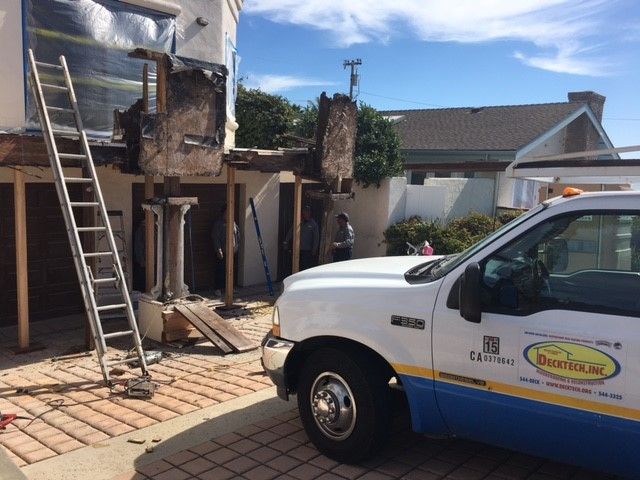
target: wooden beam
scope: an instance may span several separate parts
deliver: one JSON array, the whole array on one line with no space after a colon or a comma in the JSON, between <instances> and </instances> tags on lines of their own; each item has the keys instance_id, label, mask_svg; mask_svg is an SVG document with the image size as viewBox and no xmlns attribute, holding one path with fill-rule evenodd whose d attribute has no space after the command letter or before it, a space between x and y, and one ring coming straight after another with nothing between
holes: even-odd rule
<instances>
[{"instance_id":1,"label":"wooden beam","mask_svg":"<svg viewBox=\"0 0 640 480\"><path fill-rule=\"evenodd\" d=\"M155 284L155 214L150 210L145 210L145 291L149 293ZM154 176L150 175L145 175L144 195L146 201L155 197L154 184ZM138 227L133 226L134 230Z\"/></svg>"},{"instance_id":2,"label":"wooden beam","mask_svg":"<svg viewBox=\"0 0 640 480\"><path fill-rule=\"evenodd\" d=\"M227 165L227 186L226 197L227 201L226 224L226 261L225 300L225 306L230 308L233 304L234 256L233 244L235 219L234 220L235 206L235 168Z\"/></svg>"},{"instance_id":3,"label":"wooden beam","mask_svg":"<svg viewBox=\"0 0 640 480\"><path fill-rule=\"evenodd\" d=\"M300 236L302 197L302 181L299 175L295 175L294 192L293 236L292 255L292 273L296 273L299 271L300 255Z\"/></svg>"},{"instance_id":4,"label":"wooden beam","mask_svg":"<svg viewBox=\"0 0 640 480\"><path fill-rule=\"evenodd\" d=\"M167 103L166 99L167 89L167 83L168 67L166 54L157 59L157 65L156 97L156 109L157 113L166 113Z\"/></svg>"},{"instance_id":5,"label":"wooden beam","mask_svg":"<svg viewBox=\"0 0 640 480\"><path fill-rule=\"evenodd\" d=\"M145 210L145 291L150 293L155 284L155 216L152 210ZM149 88L148 65L146 62L143 66L143 98L142 110L145 114L149 112ZM144 194L145 200L149 200L155 197L154 175L145 175ZM133 226L134 231L138 226Z\"/></svg>"},{"instance_id":6,"label":"wooden beam","mask_svg":"<svg viewBox=\"0 0 640 480\"><path fill-rule=\"evenodd\" d=\"M251 150L235 149L226 155L225 161L239 170L243 170L258 171L266 173L274 173L282 171L291 171L297 174L303 173L306 163L312 162L312 155L308 149L276 150Z\"/></svg>"},{"instance_id":7,"label":"wooden beam","mask_svg":"<svg viewBox=\"0 0 640 480\"><path fill-rule=\"evenodd\" d=\"M16 270L17 290L18 332L18 344L19 350L28 350L30 341L29 324L28 271L27 242L26 190L24 173L18 169L14 169L14 203L15 225Z\"/></svg>"},{"instance_id":8,"label":"wooden beam","mask_svg":"<svg viewBox=\"0 0 640 480\"><path fill-rule=\"evenodd\" d=\"M18 134L0 133L0 166L37 166L50 168L50 164L46 146L41 136ZM126 150L124 144L117 144L106 142L99 142L91 141L90 145L94 162L98 164L114 164L127 162ZM60 152L80 154L81 150L78 140L66 138L60 138L55 141ZM76 160L63 160L63 167L81 167L81 162Z\"/></svg>"}]
</instances>

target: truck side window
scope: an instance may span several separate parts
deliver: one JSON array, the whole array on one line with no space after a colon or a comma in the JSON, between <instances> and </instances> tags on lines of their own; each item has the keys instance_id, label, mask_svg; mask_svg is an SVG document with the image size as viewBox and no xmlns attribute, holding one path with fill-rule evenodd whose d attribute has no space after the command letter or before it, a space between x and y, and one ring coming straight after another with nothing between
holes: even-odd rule
<instances>
[{"instance_id":1,"label":"truck side window","mask_svg":"<svg viewBox=\"0 0 640 480\"><path fill-rule=\"evenodd\" d=\"M631 212L625 215L618 212L576 212L552 218L530 230L483 261L482 303L484 311L513 315L528 315L540 311L553 309L586 311L599 313L640 316L640 243L640 212Z\"/></svg>"}]
</instances>

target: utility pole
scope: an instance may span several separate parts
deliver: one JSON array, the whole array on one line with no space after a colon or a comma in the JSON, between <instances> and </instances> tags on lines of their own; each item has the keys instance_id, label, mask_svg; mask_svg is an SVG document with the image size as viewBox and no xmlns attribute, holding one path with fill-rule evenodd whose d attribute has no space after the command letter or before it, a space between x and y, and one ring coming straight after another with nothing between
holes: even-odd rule
<instances>
[{"instance_id":1,"label":"utility pole","mask_svg":"<svg viewBox=\"0 0 640 480\"><path fill-rule=\"evenodd\" d=\"M350 82L349 97L353 100L353 90L354 86L359 86L359 76L358 72L357 67L362 64L362 60L358 58L358 59L349 60L345 60L343 64L344 68L350 67L351 71L350 78Z\"/></svg>"}]
</instances>

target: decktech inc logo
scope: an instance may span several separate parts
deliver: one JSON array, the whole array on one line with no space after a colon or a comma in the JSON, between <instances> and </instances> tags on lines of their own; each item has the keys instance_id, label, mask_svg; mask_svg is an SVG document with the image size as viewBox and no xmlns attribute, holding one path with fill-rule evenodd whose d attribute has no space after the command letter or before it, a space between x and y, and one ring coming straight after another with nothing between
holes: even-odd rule
<instances>
[{"instance_id":1,"label":"decktech inc logo","mask_svg":"<svg viewBox=\"0 0 640 480\"><path fill-rule=\"evenodd\" d=\"M528 346L523 353L526 360L532 365L540 370L559 377L576 380L589 381L604 380L616 376L620 371L620 364L612 357L606 353L591 347L569 342L540 342Z\"/></svg>"}]
</instances>

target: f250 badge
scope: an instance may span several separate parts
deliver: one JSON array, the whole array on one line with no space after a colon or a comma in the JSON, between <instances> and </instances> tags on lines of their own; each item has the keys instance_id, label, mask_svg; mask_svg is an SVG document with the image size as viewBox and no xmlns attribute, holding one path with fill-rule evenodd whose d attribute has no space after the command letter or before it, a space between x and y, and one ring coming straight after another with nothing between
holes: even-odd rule
<instances>
[{"instance_id":1,"label":"f250 badge","mask_svg":"<svg viewBox=\"0 0 640 480\"><path fill-rule=\"evenodd\" d=\"M421 319L403 316L395 315L391 315L391 325L398 326L410 328L424 330L425 328L425 320Z\"/></svg>"}]
</instances>

